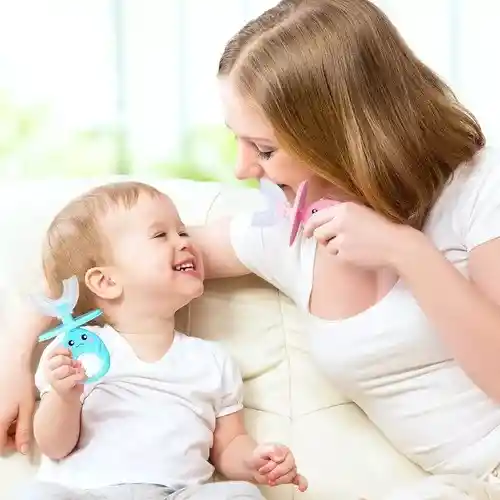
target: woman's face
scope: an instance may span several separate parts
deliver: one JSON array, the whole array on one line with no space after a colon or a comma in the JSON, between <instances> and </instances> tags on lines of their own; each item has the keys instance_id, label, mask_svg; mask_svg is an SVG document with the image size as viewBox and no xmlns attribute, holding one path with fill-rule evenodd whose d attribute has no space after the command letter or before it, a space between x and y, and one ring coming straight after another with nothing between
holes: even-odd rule
<instances>
[{"instance_id":1,"label":"woman's face","mask_svg":"<svg viewBox=\"0 0 500 500\"><path fill-rule=\"evenodd\" d=\"M310 169L303 163L288 154L280 148L271 126L259 110L249 102L240 97L227 78L220 78L219 82L222 105L226 123L229 128L235 135L238 147L235 175L238 179L257 179L266 178L280 186L289 200L293 200L299 185L305 180L311 179L313 175Z\"/></svg>"}]
</instances>

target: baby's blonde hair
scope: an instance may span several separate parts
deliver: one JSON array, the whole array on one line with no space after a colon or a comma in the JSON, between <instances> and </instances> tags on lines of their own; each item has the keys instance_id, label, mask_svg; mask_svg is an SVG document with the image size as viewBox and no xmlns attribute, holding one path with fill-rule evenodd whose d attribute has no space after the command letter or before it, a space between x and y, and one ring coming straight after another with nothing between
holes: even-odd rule
<instances>
[{"instance_id":1,"label":"baby's blonde hair","mask_svg":"<svg viewBox=\"0 0 500 500\"><path fill-rule=\"evenodd\" d=\"M109 211L120 207L129 209L135 206L140 195L147 195L154 198L163 196L161 192L149 185L138 182L118 182L100 186L89 191L69 202L55 217L47 230L43 246L43 270L50 294L54 297L59 297L62 291L62 281L75 275L78 279L80 292L79 299L74 311L75 316L96 308L96 297L87 287L85 283L86 272L93 267L109 265L112 261L112 249L107 241L100 222Z\"/></svg>"}]
</instances>

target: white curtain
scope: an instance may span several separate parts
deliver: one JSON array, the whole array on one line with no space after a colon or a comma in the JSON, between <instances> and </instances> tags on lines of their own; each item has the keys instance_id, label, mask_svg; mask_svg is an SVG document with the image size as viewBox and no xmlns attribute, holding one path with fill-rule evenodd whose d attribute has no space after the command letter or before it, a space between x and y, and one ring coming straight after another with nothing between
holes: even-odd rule
<instances>
[{"instance_id":1,"label":"white curtain","mask_svg":"<svg viewBox=\"0 0 500 500\"><path fill-rule=\"evenodd\" d=\"M449 84L462 102L467 105L480 121L490 143L500 147L500 0L374 0L396 26L415 53ZM265 9L275 4L275 0L218 0L205 3L201 0L188 0L189 10L186 17L191 25L188 48L187 67L190 74L186 81L191 82L189 115L192 120L211 120L220 116L217 100L207 106L206 91L215 94L213 75L219 53L225 41L242 23L244 19L257 15ZM190 65L189 61L196 61L201 47L196 41L196 33L202 33L200 41L208 41L207 46L202 48L204 58L197 64ZM216 29L207 19L217 17L219 23ZM197 85L199 81L206 82L207 87ZM197 78L201 69L203 78Z\"/></svg>"},{"instance_id":2,"label":"white curtain","mask_svg":"<svg viewBox=\"0 0 500 500\"><path fill-rule=\"evenodd\" d=\"M83 175L129 170L154 171L155 165L167 161L181 161L186 154L185 134L204 127L223 127L215 80L218 59L225 42L246 21L274 4L275 0L17 0L0 2L0 176L10 176ZM417 54L443 77L478 118L490 143L500 146L500 97L500 63L497 53L500 46L500 0L374 0L388 15ZM206 163L216 165L220 160L208 140L200 152Z\"/></svg>"},{"instance_id":3,"label":"white curtain","mask_svg":"<svg viewBox=\"0 0 500 500\"><path fill-rule=\"evenodd\" d=\"M136 131L135 136L151 142L145 150L161 152L165 145L165 132L151 134L150 117L156 113L159 131L171 130L176 132L168 134L173 145L182 129L187 130L199 124L222 123L214 76L219 56L226 41L243 23L277 2L272 0L180 0L181 16L184 28L180 41L177 63L160 67L153 65L148 69L143 67L144 57L142 50L136 49L138 69L131 60L129 79L138 86L131 85L131 102L135 103L138 111L130 124ZM500 114L500 61L496 53L500 45L500 0L376 0L378 4L395 24L416 54L446 80L462 101L470 108L480 121L490 143L500 146L500 125L497 118ZM129 3L130 32L138 43L144 44L149 40L148 50L157 54L156 59L165 58L165 47L175 42L157 44L159 39L166 36L162 20L157 11L161 5L176 3L150 0L145 3ZM160 113L158 106L158 96L162 94L159 88L170 89L162 98L166 111L172 100L178 104L178 114ZM153 82L158 91L147 96L146 88Z\"/></svg>"},{"instance_id":4,"label":"white curtain","mask_svg":"<svg viewBox=\"0 0 500 500\"><path fill-rule=\"evenodd\" d=\"M376 2L386 13L398 28L416 54L442 76L452 88L460 99L476 115L482 126L490 144L500 147L500 64L498 53L500 46L500 2L496 0L377 0Z\"/></svg>"},{"instance_id":5,"label":"white curtain","mask_svg":"<svg viewBox=\"0 0 500 500\"><path fill-rule=\"evenodd\" d=\"M490 144L500 148L500 0L373 0L387 15L396 26L415 53L450 85L461 101L469 107L479 120ZM261 1L252 6L252 14L256 14L263 5L274 5L274 1Z\"/></svg>"}]
</instances>

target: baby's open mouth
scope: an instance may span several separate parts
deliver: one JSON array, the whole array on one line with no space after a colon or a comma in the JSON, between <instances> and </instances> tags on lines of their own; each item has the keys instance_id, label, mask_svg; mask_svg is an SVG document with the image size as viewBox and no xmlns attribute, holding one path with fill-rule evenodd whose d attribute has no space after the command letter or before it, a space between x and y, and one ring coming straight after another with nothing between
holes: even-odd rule
<instances>
[{"instance_id":1,"label":"baby's open mouth","mask_svg":"<svg viewBox=\"0 0 500 500\"><path fill-rule=\"evenodd\" d=\"M196 269L196 265L194 259L190 259L185 261L184 261L173 266L173 270L176 271L184 272L189 271L195 271Z\"/></svg>"}]
</instances>

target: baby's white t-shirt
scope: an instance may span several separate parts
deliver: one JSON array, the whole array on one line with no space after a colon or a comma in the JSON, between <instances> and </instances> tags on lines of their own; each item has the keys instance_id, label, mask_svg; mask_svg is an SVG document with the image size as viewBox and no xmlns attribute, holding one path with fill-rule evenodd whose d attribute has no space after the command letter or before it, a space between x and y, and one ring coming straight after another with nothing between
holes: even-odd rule
<instances>
[{"instance_id":1,"label":"baby's white t-shirt","mask_svg":"<svg viewBox=\"0 0 500 500\"><path fill-rule=\"evenodd\" d=\"M111 355L110 371L98 382L84 385L80 439L75 450L66 458L55 462L43 456L38 478L42 481L54 482L72 488L96 488L125 483L142 483L163 485L176 490L190 485L204 483L210 479L214 469L208 460L217 418L242 410L242 379L237 367L228 354L214 342L192 337L176 332L172 346L159 361L151 363L141 361L126 340L110 326L102 328L88 327L103 340ZM35 378L42 396L51 389L45 378L40 364ZM44 358L57 343L57 339L44 351Z\"/></svg>"},{"instance_id":2,"label":"baby's white t-shirt","mask_svg":"<svg viewBox=\"0 0 500 500\"><path fill-rule=\"evenodd\" d=\"M284 220L275 226L260 228L251 226L251 213L235 217L231 225L231 241L237 256L247 268L274 285L294 300L305 315L312 355L334 384L360 406L398 450L429 472L485 475L500 463L500 407L477 387L453 358L434 326L430 323L406 285L401 281L378 303L361 313L343 320L330 321L313 316L309 311L309 299L312 287L316 242L299 233L293 246L289 248L290 220ZM500 237L500 157L497 151L485 149L468 165L461 166L450 181L429 216L424 232L443 255L467 277L468 253L478 245Z\"/></svg>"}]
</instances>

